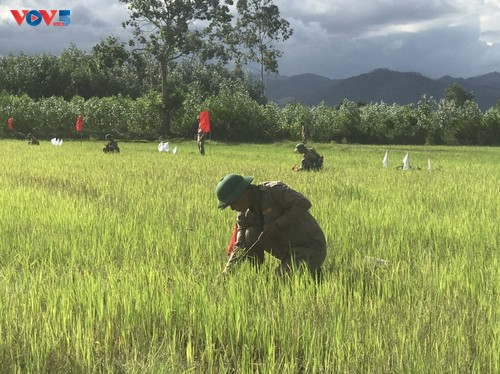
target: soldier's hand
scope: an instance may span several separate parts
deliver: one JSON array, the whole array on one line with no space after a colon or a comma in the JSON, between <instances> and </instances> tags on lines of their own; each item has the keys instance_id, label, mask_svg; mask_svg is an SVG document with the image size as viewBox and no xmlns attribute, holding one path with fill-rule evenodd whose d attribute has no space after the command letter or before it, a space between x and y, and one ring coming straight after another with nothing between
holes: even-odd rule
<instances>
[{"instance_id":1,"label":"soldier's hand","mask_svg":"<svg viewBox=\"0 0 500 374\"><path fill-rule=\"evenodd\" d=\"M246 252L245 248L237 246L235 246L232 251L231 255L230 255L222 274L226 274L231 271L235 264L239 263L245 256Z\"/></svg>"},{"instance_id":2,"label":"soldier's hand","mask_svg":"<svg viewBox=\"0 0 500 374\"><path fill-rule=\"evenodd\" d=\"M264 224L263 230L260 236L260 238L266 240L274 237L277 236L278 232L279 232L279 228L276 223L273 222L265 225Z\"/></svg>"}]
</instances>

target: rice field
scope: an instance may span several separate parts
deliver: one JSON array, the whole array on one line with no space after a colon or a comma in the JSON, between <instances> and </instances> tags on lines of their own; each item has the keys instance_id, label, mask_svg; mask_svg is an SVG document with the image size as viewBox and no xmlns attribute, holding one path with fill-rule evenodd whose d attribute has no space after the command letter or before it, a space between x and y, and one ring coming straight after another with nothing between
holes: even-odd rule
<instances>
[{"instance_id":1,"label":"rice field","mask_svg":"<svg viewBox=\"0 0 500 374\"><path fill-rule=\"evenodd\" d=\"M434 373L500 373L500 279L499 182L500 148L377 146L313 144L325 158L325 169L318 173L293 173L290 168L300 160L291 142L268 145L236 145L207 142L205 157L199 156L195 141L178 143L178 154L159 153L154 143L120 143L121 154L103 154L101 142L66 142L59 148L43 140L38 148L24 142L0 139L0 373ZM285 280L274 277L277 260L267 256L264 268L258 273L246 264L225 278L221 274L236 214L229 209L218 211L214 190L220 178L232 172L255 177L255 183L279 179L307 196L313 204L311 210L324 230L328 246L323 282L318 286L300 272ZM409 151L412 170L396 169ZM381 167L386 149L389 153L389 168ZM432 171L427 169L429 155L432 159Z\"/></svg>"}]
</instances>

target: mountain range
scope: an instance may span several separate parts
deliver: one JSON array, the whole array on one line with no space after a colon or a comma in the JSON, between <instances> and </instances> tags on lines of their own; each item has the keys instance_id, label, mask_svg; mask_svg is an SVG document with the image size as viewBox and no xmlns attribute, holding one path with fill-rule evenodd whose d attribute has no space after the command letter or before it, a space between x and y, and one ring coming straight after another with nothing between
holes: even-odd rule
<instances>
[{"instance_id":1,"label":"mountain range","mask_svg":"<svg viewBox=\"0 0 500 374\"><path fill-rule=\"evenodd\" d=\"M273 102L282 107L290 103L295 102L310 106L315 106L323 102L327 105L332 106L338 105L345 99L352 101L368 103L383 102L387 104L417 104L424 94L438 101L445 96L445 89L452 84L458 84L473 95L483 112L496 105L500 100L500 73L496 71L491 73L465 79L448 76L444 76L438 79L432 79L415 72L399 72L386 69L377 69L368 73L344 79L335 79L313 74L306 74L291 76L284 76L268 77L266 83L266 95L269 101Z\"/></svg>"}]
</instances>

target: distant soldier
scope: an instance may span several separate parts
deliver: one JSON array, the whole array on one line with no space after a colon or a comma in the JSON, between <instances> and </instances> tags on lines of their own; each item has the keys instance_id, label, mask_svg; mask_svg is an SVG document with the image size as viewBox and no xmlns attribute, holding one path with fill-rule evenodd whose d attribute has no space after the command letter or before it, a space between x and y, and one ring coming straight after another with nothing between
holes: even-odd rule
<instances>
[{"instance_id":1,"label":"distant soldier","mask_svg":"<svg viewBox=\"0 0 500 374\"><path fill-rule=\"evenodd\" d=\"M306 129L305 125L302 125L301 128L301 139L303 144L305 145L307 141L307 136Z\"/></svg>"},{"instance_id":2,"label":"distant soldier","mask_svg":"<svg viewBox=\"0 0 500 374\"><path fill-rule=\"evenodd\" d=\"M119 153L120 151L119 146L118 148L118 143L112 138L110 134L106 134L105 138L107 142L103 150L104 153L112 153L114 152Z\"/></svg>"},{"instance_id":3,"label":"distant soldier","mask_svg":"<svg viewBox=\"0 0 500 374\"><path fill-rule=\"evenodd\" d=\"M37 138L30 133L29 132L28 137L29 139L28 144L31 145L38 145L40 144Z\"/></svg>"},{"instance_id":4,"label":"distant soldier","mask_svg":"<svg viewBox=\"0 0 500 374\"><path fill-rule=\"evenodd\" d=\"M201 127L199 127L197 133L197 142L200 155L205 155L205 148L204 148L206 137L206 133L202 131Z\"/></svg>"},{"instance_id":5,"label":"distant soldier","mask_svg":"<svg viewBox=\"0 0 500 374\"><path fill-rule=\"evenodd\" d=\"M198 117L199 123L198 129L196 137L200 155L205 155L205 142L208 135L211 131L210 126L210 118L209 113L206 109L205 111L200 112Z\"/></svg>"},{"instance_id":6,"label":"distant soldier","mask_svg":"<svg viewBox=\"0 0 500 374\"><path fill-rule=\"evenodd\" d=\"M301 143L296 145L295 151L303 155L303 157L301 161L301 165L299 167L295 166L291 169L298 171L317 171L322 170L324 157L317 152L317 151L312 148L308 148L303 144Z\"/></svg>"}]
</instances>

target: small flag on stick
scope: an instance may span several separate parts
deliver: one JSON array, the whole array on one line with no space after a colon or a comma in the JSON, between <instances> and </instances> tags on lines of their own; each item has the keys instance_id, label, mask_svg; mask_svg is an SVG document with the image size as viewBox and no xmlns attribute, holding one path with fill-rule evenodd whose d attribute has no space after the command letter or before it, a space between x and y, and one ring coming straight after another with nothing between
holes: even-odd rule
<instances>
[{"instance_id":1,"label":"small flag on stick","mask_svg":"<svg viewBox=\"0 0 500 374\"><path fill-rule=\"evenodd\" d=\"M407 153L403 160L403 170L409 170L410 168L410 160L409 153Z\"/></svg>"},{"instance_id":2,"label":"small flag on stick","mask_svg":"<svg viewBox=\"0 0 500 374\"><path fill-rule=\"evenodd\" d=\"M232 236L231 237L230 242L227 249L227 254L229 257L232 253L234 249L236 243L238 230L238 226L236 225L235 225Z\"/></svg>"},{"instance_id":3,"label":"small flag on stick","mask_svg":"<svg viewBox=\"0 0 500 374\"><path fill-rule=\"evenodd\" d=\"M202 132L206 133L210 133L211 132L210 119L209 112L207 111L202 111L199 116L200 118L200 122L199 126Z\"/></svg>"},{"instance_id":4,"label":"small flag on stick","mask_svg":"<svg viewBox=\"0 0 500 374\"><path fill-rule=\"evenodd\" d=\"M388 150L387 152L387 149L384 157L383 160L383 166L384 168L388 168L389 164Z\"/></svg>"},{"instance_id":5,"label":"small flag on stick","mask_svg":"<svg viewBox=\"0 0 500 374\"><path fill-rule=\"evenodd\" d=\"M161 152L169 152L170 150L170 145L168 141L166 142L160 142L158 146L158 151Z\"/></svg>"},{"instance_id":6,"label":"small flag on stick","mask_svg":"<svg viewBox=\"0 0 500 374\"><path fill-rule=\"evenodd\" d=\"M78 115L77 120L75 126L76 131L78 132L82 132L83 130L83 117L80 115Z\"/></svg>"}]
</instances>

